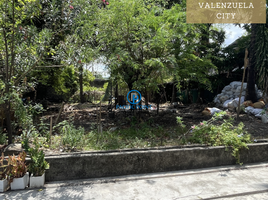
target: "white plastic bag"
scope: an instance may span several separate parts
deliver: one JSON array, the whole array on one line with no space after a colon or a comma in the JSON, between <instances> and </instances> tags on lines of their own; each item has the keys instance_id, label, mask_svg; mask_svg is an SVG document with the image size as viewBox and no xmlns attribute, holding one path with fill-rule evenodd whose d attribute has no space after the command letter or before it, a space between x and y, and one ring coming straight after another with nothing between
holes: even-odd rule
<instances>
[{"instance_id":1,"label":"white plastic bag","mask_svg":"<svg viewBox=\"0 0 268 200\"><path fill-rule=\"evenodd\" d=\"M255 109L253 107L249 106L245 108L245 112L248 113L253 113L251 112Z\"/></svg>"},{"instance_id":2,"label":"white plastic bag","mask_svg":"<svg viewBox=\"0 0 268 200\"><path fill-rule=\"evenodd\" d=\"M264 109L254 108L250 106L249 106L245 108L245 112L248 113L250 113L257 117L261 117L261 113L263 110Z\"/></svg>"},{"instance_id":3,"label":"white plastic bag","mask_svg":"<svg viewBox=\"0 0 268 200\"><path fill-rule=\"evenodd\" d=\"M215 107L211 108L207 108L209 109L212 116L216 113L218 113L222 111L222 110L219 109Z\"/></svg>"}]
</instances>

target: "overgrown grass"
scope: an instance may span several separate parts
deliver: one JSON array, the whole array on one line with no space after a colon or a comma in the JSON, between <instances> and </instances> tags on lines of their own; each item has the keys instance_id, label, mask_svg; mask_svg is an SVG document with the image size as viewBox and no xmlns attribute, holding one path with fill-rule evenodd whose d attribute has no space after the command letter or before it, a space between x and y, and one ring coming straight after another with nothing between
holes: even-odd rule
<instances>
[{"instance_id":1,"label":"overgrown grass","mask_svg":"<svg viewBox=\"0 0 268 200\"><path fill-rule=\"evenodd\" d=\"M112 131L104 131L100 135L96 130L85 134L84 129L81 128L77 129L71 124L66 122L59 123L58 129L59 135L54 136L51 138L51 142L50 149L56 149L62 147L69 147L78 149L83 150L109 150L131 148L142 148L162 146L169 146L180 145L181 141L177 138L183 133L180 127L165 129L163 127L159 126L152 127L152 124L144 122L145 123L138 124L134 121L132 122L130 127L123 129Z\"/></svg>"},{"instance_id":2,"label":"overgrown grass","mask_svg":"<svg viewBox=\"0 0 268 200\"><path fill-rule=\"evenodd\" d=\"M92 149L99 150L121 149L128 148L144 148L149 147L178 145L181 144L178 138L180 134L177 129L169 130L165 129L161 127L150 127L148 124L144 123L141 125L111 132L106 130L102 135L99 135L95 132L89 132L88 137L87 144L85 149L88 150Z\"/></svg>"},{"instance_id":3,"label":"overgrown grass","mask_svg":"<svg viewBox=\"0 0 268 200\"><path fill-rule=\"evenodd\" d=\"M189 129L184 125L181 117L177 117L178 125L180 126L164 128L156 124L152 121L150 121L139 123L136 118L132 118L128 127L99 133L95 130L87 133L81 127L77 129L73 124L68 121L63 121L54 127L54 133L58 134L52 137L50 147L46 141L46 137L40 138L40 142L42 139L44 144L43 146L52 149L60 149L64 148L66 150L106 150L144 148L166 146L176 146L188 143L197 144L205 144L209 146L221 146L232 147L232 155L236 158L238 163L240 163L240 152L243 148L247 149L247 144L252 142L250 136L246 131L242 122L236 127L233 126L233 119L223 119L224 113L218 113L209 120L205 121L193 126Z\"/></svg>"}]
</instances>

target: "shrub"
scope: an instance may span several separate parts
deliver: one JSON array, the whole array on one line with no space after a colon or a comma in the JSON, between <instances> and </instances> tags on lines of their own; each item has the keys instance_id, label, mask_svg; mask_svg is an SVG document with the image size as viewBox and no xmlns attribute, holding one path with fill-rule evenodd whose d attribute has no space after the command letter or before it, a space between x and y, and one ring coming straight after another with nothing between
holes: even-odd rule
<instances>
[{"instance_id":1,"label":"shrub","mask_svg":"<svg viewBox=\"0 0 268 200\"><path fill-rule=\"evenodd\" d=\"M73 147L82 147L84 143L84 135L85 133L84 128L80 127L77 129L75 128L73 124L65 120L53 128L58 128L59 131L62 136L62 141L63 145Z\"/></svg>"},{"instance_id":2,"label":"shrub","mask_svg":"<svg viewBox=\"0 0 268 200\"><path fill-rule=\"evenodd\" d=\"M236 159L238 164L243 164L240 161L240 151L244 148L248 149L247 143L251 143L250 135L244 130L244 124L241 122L237 127L233 127L232 123L234 120L233 118L225 119L221 125L217 124L218 120L222 119L226 112L222 112L220 113L216 113L210 120L201 122L200 124L191 127L188 132L192 134L189 140L194 143L205 144L211 146L219 146L232 147L233 151L232 150L232 154ZM176 120L180 123L181 118Z\"/></svg>"}]
</instances>

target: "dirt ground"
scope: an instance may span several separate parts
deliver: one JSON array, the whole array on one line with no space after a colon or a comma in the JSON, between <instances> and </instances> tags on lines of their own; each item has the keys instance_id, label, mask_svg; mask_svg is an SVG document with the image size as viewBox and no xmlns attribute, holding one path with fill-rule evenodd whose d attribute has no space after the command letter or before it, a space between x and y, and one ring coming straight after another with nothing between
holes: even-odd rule
<instances>
[{"instance_id":1,"label":"dirt ground","mask_svg":"<svg viewBox=\"0 0 268 200\"><path fill-rule=\"evenodd\" d=\"M210 116L204 116L200 113L207 107L213 107L213 105L203 104L177 105L171 105L167 103L160 105L158 115L156 109L156 105L152 104L153 110L145 110L135 113L129 110L125 110L113 109L113 112L108 113L108 105L103 104L101 107L101 118L103 130L120 129L130 127L133 117L136 115L137 123L150 121L156 126L160 126L164 128L170 128L178 126L176 119L177 116L183 117L184 123L189 127L211 118ZM97 127L98 117L100 113L100 107L91 103L85 103L83 104L65 104L62 112L59 118L59 122L69 118L73 118L74 125L78 127L80 126L84 127L87 132L98 128ZM262 123L261 119L254 117L256 116L245 114L240 114L239 120L235 120L234 125L236 125L243 122L247 131L255 138L258 139L268 138L268 124ZM50 117L53 117L53 122L55 122L60 110L61 104L49 105L47 112L44 113L42 117L48 122ZM222 110L227 111L227 115L236 119L236 113L223 108Z\"/></svg>"},{"instance_id":2,"label":"dirt ground","mask_svg":"<svg viewBox=\"0 0 268 200\"><path fill-rule=\"evenodd\" d=\"M156 105L152 104L153 110L144 110L135 113L129 110L115 110L114 108L112 112L108 112L108 105L104 103L101 107L101 119L103 131L111 130L110 131L126 129L132 127L134 122L136 124L144 122L148 122L152 128L157 128L162 127L166 132L175 131L178 126L176 119L177 116L182 117L185 125L189 128L194 125L196 125L205 120L209 120L212 116L205 116L201 114L205 107L214 107L214 104L201 104L179 105L171 105L167 103L165 104L161 104L159 108L159 112L157 115ZM59 115L58 123L64 120L72 119L71 120L78 129L79 126L84 127L86 132L97 130L98 118L100 114L100 107L91 103L86 103L82 104L65 104L59 117L62 104L52 104L48 106L47 111L43 112L39 117L44 119L45 123L49 124L51 117L54 124ZM235 126L242 122L244 123L246 131L252 135L252 139L268 139L268 124L264 124L261 120L252 115L244 114L240 114L239 120L235 120L233 124ZM66 151L59 148L55 149L43 148L46 155L60 154ZM232 117L236 119L236 113L229 111L226 109L221 109L228 112L225 118ZM5 150L6 145L0 147L0 151ZM20 142L17 142L19 146L18 149L22 150L21 147ZM75 148L74 151L78 151ZM68 149L67 152L71 152Z\"/></svg>"}]
</instances>

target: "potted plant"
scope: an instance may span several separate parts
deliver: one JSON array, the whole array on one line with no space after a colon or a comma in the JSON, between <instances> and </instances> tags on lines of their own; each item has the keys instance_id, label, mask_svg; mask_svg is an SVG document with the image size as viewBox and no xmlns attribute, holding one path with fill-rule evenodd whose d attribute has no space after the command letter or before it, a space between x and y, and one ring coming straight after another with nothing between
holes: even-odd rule
<instances>
[{"instance_id":1,"label":"potted plant","mask_svg":"<svg viewBox=\"0 0 268 200\"><path fill-rule=\"evenodd\" d=\"M4 154L3 152L0 160L1 167L0 165L0 192L4 192L7 191L9 183L8 176L10 173L10 165L4 165Z\"/></svg>"},{"instance_id":2,"label":"potted plant","mask_svg":"<svg viewBox=\"0 0 268 200\"><path fill-rule=\"evenodd\" d=\"M25 188L28 184L29 179L29 175L27 172L27 166L25 161L26 159L26 154L23 150L17 157L15 155L11 156L10 155L8 159L8 163L11 167L10 168L10 178L11 182L10 184L11 190L14 190L25 189Z\"/></svg>"},{"instance_id":3,"label":"potted plant","mask_svg":"<svg viewBox=\"0 0 268 200\"><path fill-rule=\"evenodd\" d=\"M39 150L39 146L37 145L36 144L35 148L30 148L29 151L31 159L31 163L29 165L29 172L31 173L30 180L30 186L31 188L38 187L43 187L45 182L45 170L48 169L49 169L49 163L47 163L44 157L45 157L43 150Z\"/></svg>"}]
</instances>

